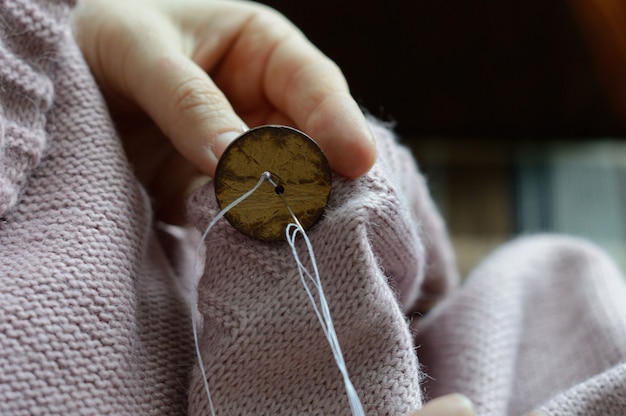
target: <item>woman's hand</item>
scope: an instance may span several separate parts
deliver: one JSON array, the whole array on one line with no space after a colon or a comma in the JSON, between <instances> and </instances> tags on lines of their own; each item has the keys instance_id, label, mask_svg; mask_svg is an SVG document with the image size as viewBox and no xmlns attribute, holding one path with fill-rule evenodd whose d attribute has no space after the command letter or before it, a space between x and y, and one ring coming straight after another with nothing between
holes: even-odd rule
<instances>
[{"instance_id":1,"label":"woman's hand","mask_svg":"<svg viewBox=\"0 0 626 416\"><path fill-rule=\"evenodd\" d=\"M337 66L310 44L294 26L272 9L250 2L231 0L81 0L74 14L75 36L92 71L107 99L128 153L138 175L156 201L157 217L180 224L183 198L197 174L213 175L218 160L228 144L249 126L274 123L290 125L302 130L314 138L325 152L334 171L349 177L357 177L365 173L375 161L374 139L359 108L350 95L346 81Z\"/></svg>"}]
</instances>

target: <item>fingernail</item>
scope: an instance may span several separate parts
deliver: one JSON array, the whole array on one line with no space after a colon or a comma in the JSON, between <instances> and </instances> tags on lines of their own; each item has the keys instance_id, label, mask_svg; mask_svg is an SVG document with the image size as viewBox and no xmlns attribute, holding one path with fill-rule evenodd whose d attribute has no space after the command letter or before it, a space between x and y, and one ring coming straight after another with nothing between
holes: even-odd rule
<instances>
[{"instance_id":1,"label":"fingernail","mask_svg":"<svg viewBox=\"0 0 626 416\"><path fill-rule=\"evenodd\" d=\"M454 394L456 408L458 413L453 413L451 414L471 415L475 415L474 407L472 402L469 398L464 395L460 394Z\"/></svg>"},{"instance_id":2,"label":"fingernail","mask_svg":"<svg viewBox=\"0 0 626 416\"><path fill-rule=\"evenodd\" d=\"M229 145L242 134L242 132L234 131L227 131L217 136L212 147L213 152L216 156L219 159Z\"/></svg>"},{"instance_id":3,"label":"fingernail","mask_svg":"<svg viewBox=\"0 0 626 416\"><path fill-rule=\"evenodd\" d=\"M202 174L198 174L191 179L185 190L185 198L187 198L198 189L202 187L208 183L210 179L210 176Z\"/></svg>"},{"instance_id":4,"label":"fingernail","mask_svg":"<svg viewBox=\"0 0 626 416\"><path fill-rule=\"evenodd\" d=\"M440 397L429 402L422 409L421 413L417 412L421 416L448 416L452 415L457 416L471 416L475 415L475 412L473 404L469 398L461 394L452 394Z\"/></svg>"}]
</instances>

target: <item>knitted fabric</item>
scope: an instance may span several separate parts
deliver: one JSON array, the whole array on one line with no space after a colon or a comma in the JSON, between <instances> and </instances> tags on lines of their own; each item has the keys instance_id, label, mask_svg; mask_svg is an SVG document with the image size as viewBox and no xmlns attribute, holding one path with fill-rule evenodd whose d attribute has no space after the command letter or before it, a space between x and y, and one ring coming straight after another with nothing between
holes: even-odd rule
<instances>
[{"instance_id":1,"label":"knitted fabric","mask_svg":"<svg viewBox=\"0 0 626 416\"><path fill-rule=\"evenodd\" d=\"M189 312L190 270L197 233L154 225L149 199L135 179L99 91L71 37L68 24L71 2L0 1L0 415L50 414L141 415L207 414L207 402L193 353ZM444 225L410 156L387 129L373 122L380 158L370 173L357 181L337 177L325 217L310 230L323 284L350 375L368 414L402 415L426 399L453 391L462 391L474 399L481 415L517 414L536 408L550 415L626 415L624 279L604 254L585 242L557 237L523 239L502 248L480 266L463 286L422 319L414 316L411 328L403 316L451 290L456 284L452 253ZM242 236L222 220L211 233L206 244L206 262L198 288L198 307L203 320L201 347L218 414L348 414L348 405L340 375L299 279L286 243L261 243ZM217 211L210 185L193 194L188 206L192 226L202 230ZM429 373L421 390L419 364Z\"/></svg>"},{"instance_id":2,"label":"knitted fabric","mask_svg":"<svg viewBox=\"0 0 626 416\"><path fill-rule=\"evenodd\" d=\"M7 0L0 2L0 98L1 102L0 135L0 251L0 415L63 414L182 414L186 404L185 394L191 359L190 328L185 308L171 290L175 278L152 231L149 202L132 175L102 99L69 31L69 10L66 4Z\"/></svg>"},{"instance_id":3,"label":"knitted fabric","mask_svg":"<svg viewBox=\"0 0 626 416\"><path fill-rule=\"evenodd\" d=\"M425 385L425 394L431 398L453 392L463 392L475 402L478 415L520 415L537 408L549 415L626 415L626 288L623 277L610 259L592 244L574 238L546 235L523 238L502 247L475 270L464 287L441 303L426 319L415 323L420 359L429 376Z\"/></svg>"},{"instance_id":4,"label":"knitted fabric","mask_svg":"<svg viewBox=\"0 0 626 416\"><path fill-rule=\"evenodd\" d=\"M433 229L440 225L440 218L430 206L416 202L429 200L425 187L412 185L417 173L408 152L397 145L389 131L379 126L373 126L379 149L379 161L366 176L358 180L335 177L331 197L323 219L310 230L309 236L313 244L325 292L350 375L368 414L402 415L420 406L419 372L411 336L402 310L415 303L423 283L427 263L416 217ZM202 350L216 408L227 414L345 414L348 408L345 388L329 347L301 282L289 246L285 243L269 244L251 240L223 221L208 236L205 272L198 285L200 311L204 319ZM208 186L196 194L190 203L191 220L203 227L219 212L212 186ZM197 401L191 403L191 414L206 414L208 409L201 376L195 372L191 389ZM451 264L441 262L441 255L431 262L432 269L452 279ZM447 240L433 235L429 246L439 252L451 252ZM427 207L424 211L411 211L411 202L416 208ZM297 249L304 253L303 243Z\"/></svg>"}]
</instances>

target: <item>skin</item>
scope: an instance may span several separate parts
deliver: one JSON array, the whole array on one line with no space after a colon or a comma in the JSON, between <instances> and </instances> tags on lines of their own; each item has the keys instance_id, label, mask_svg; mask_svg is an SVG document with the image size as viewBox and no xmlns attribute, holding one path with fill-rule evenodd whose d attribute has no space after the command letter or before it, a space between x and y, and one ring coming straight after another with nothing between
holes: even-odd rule
<instances>
[{"instance_id":1,"label":"skin","mask_svg":"<svg viewBox=\"0 0 626 416\"><path fill-rule=\"evenodd\" d=\"M475 414L471 401L465 396L458 394L452 394L443 396L428 402L425 406L420 409L410 413L408 416L474 416Z\"/></svg>"},{"instance_id":2,"label":"skin","mask_svg":"<svg viewBox=\"0 0 626 416\"><path fill-rule=\"evenodd\" d=\"M79 3L74 15L75 36L92 71L106 98L136 172L155 200L157 218L180 224L182 203L190 185L198 174L213 176L219 158L228 144L247 128L263 124L285 124L298 128L313 137L324 151L333 169L340 174L355 178L367 172L376 159L374 138L359 107L350 95L347 83L338 67L310 43L295 27L276 11L258 4L240 1L162 0L84 0Z\"/></svg>"},{"instance_id":3,"label":"skin","mask_svg":"<svg viewBox=\"0 0 626 416\"><path fill-rule=\"evenodd\" d=\"M74 34L86 60L106 99L128 156L138 176L154 200L156 217L173 224L184 223L183 209L185 197L196 186L214 174L217 163L228 144L249 127L265 124L282 124L296 127L314 138L325 153L333 169L344 176L356 178L366 173L376 160L376 150L374 138L360 109L350 94L347 83L338 67L309 42L300 31L276 11L256 3L232 0L80 0L74 14ZM459 395L451 395L431 401L409 416L470 416L474 414L468 400Z\"/></svg>"}]
</instances>

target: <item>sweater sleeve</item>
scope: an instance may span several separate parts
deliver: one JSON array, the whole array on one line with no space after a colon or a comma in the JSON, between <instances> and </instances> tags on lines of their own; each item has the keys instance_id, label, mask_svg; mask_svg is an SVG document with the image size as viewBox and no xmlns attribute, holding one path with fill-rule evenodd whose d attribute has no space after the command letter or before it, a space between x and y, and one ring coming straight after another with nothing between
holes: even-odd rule
<instances>
[{"instance_id":1,"label":"sweater sleeve","mask_svg":"<svg viewBox=\"0 0 626 416\"><path fill-rule=\"evenodd\" d=\"M534 410L543 415L626 415L624 396L626 389L626 288L623 275L613 261L596 246L579 238L546 235L519 238L501 247L481 263L470 275L462 288L448 297L415 327L421 362L428 375L424 388L431 398L454 392L463 393L473 400L479 415L526 414Z\"/></svg>"},{"instance_id":2,"label":"sweater sleeve","mask_svg":"<svg viewBox=\"0 0 626 416\"><path fill-rule=\"evenodd\" d=\"M191 360L190 329L186 306L176 297L176 278L151 227L151 211L148 196L141 190L128 163L102 97L72 37L69 26L70 8L62 1L1 0L0 9L0 414L16 416L39 414L122 415L161 415L184 414L188 370Z\"/></svg>"},{"instance_id":3,"label":"sweater sleeve","mask_svg":"<svg viewBox=\"0 0 626 416\"><path fill-rule=\"evenodd\" d=\"M379 160L367 175L357 180L335 177L331 197L324 217L308 233L313 245L325 293L350 374L367 414L404 414L421 405L419 370L413 344L404 313L419 297L430 264L422 233L430 227L419 226L440 218L428 203L416 210L415 199L428 198L422 180L406 150L400 147L389 130L373 123L379 146ZM224 221L218 223L207 238L205 270L198 284L198 309L204 320L201 349L214 404L219 414L346 414L348 406L345 390L330 349L303 288L289 246L285 243L264 243L245 237ZM190 219L202 230L218 211L211 185L196 192L189 204ZM190 389L190 415L201 415L208 411L201 375L195 370Z\"/></svg>"}]
</instances>

